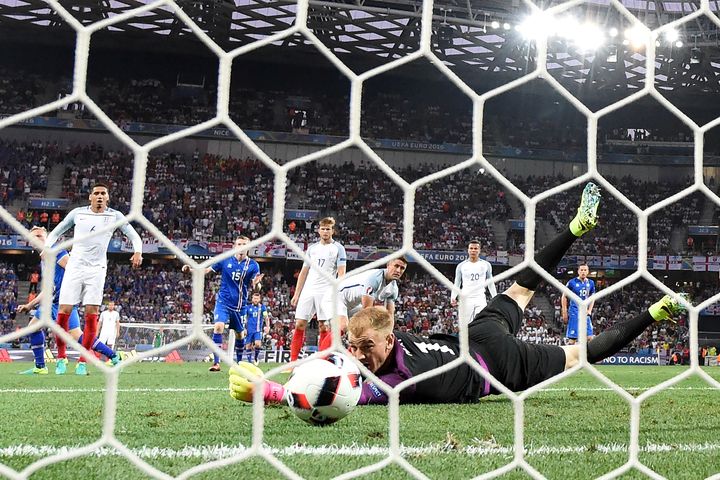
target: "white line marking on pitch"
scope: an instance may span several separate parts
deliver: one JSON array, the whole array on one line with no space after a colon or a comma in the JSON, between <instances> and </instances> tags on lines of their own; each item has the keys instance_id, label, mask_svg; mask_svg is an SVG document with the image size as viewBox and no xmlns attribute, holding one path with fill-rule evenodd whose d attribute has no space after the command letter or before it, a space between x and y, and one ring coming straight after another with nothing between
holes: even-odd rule
<instances>
[{"instance_id":1,"label":"white line marking on pitch","mask_svg":"<svg viewBox=\"0 0 720 480\"><path fill-rule=\"evenodd\" d=\"M25 394L66 393L96 393L105 392L104 388L60 388L12 388L0 389L0 394L6 393ZM118 388L117 391L123 393L152 393L175 392L206 392L227 391L227 387L190 387L168 388ZM566 387L551 388L541 389L538 393L571 392L610 392L615 390L608 387L580 387L576 388ZM708 386L706 387L668 387L663 390L688 391L701 391L720 390L720 389ZM644 391L653 387L649 386L643 387L623 387L627 390L635 390Z\"/></svg>"},{"instance_id":2,"label":"white line marking on pitch","mask_svg":"<svg viewBox=\"0 0 720 480\"><path fill-rule=\"evenodd\" d=\"M228 458L245 453L249 448L242 445L221 445L187 446L177 449L162 447L143 447L130 449L132 453L142 458L154 459L161 458L198 458L204 460ZM386 446L353 445L325 445L317 446L295 445L280 448L276 447L264 446L265 450L274 455L282 456L299 455L331 457L336 456L386 456L390 452ZM484 445L480 444L456 449L444 445L436 444L423 446L402 446L400 453L405 456L441 454L449 453L473 456L494 455L514 455L514 446ZM624 444L602 444L590 447L584 446L542 446L526 448L525 454L529 456L538 456L595 452L604 454L613 453L628 453L628 446ZM64 447L48 446L18 445L0 448L0 458L21 457L42 457L67 454L81 446L68 446ZM640 451L646 453L689 452L691 453L720 451L720 443L702 443L700 444L647 444L640 447ZM97 457L122 456L115 448L101 447L90 454Z\"/></svg>"}]
</instances>

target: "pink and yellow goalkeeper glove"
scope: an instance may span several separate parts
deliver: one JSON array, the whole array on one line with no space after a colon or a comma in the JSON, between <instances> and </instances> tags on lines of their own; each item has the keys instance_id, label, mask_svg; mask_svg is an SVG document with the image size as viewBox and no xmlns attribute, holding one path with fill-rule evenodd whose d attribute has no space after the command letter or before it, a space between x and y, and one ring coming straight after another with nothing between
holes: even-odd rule
<instances>
[{"instance_id":1,"label":"pink and yellow goalkeeper glove","mask_svg":"<svg viewBox=\"0 0 720 480\"><path fill-rule=\"evenodd\" d=\"M237 400L248 402L253 402L254 381L258 379L263 379L264 395L264 404L286 404L286 394L285 389L281 384L264 379L263 371L251 363L247 362L240 362L236 365L232 366L229 372L229 381L230 395Z\"/></svg>"}]
</instances>

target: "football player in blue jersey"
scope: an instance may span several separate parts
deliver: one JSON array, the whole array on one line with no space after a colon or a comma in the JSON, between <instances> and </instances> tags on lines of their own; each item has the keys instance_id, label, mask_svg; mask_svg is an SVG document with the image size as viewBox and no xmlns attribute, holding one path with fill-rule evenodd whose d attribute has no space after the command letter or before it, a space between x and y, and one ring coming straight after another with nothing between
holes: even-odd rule
<instances>
[{"instance_id":1,"label":"football player in blue jersey","mask_svg":"<svg viewBox=\"0 0 720 480\"><path fill-rule=\"evenodd\" d=\"M567 323L567 329L566 333L567 343L571 345L577 342L580 325L579 318L579 304L571 300L568 308L568 296L564 292L561 298L561 310L563 321ZM582 300L586 300L595 293L595 284L593 280L588 278L589 268L588 264L582 264L578 266L578 276L567 282L566 287ZM593 335L593 329L591 319L591 315L594 305L594 301L587 306L587 318L586 322L587 336L588 341L592 339Z\"/></svg>"},{"instance_id":2,"label":"football player in blue jersey","mask_svg":"<svg viewBox=\"0 0 720 480\"><path fill-rule=\"evenodd\" d=\"M51 318L56 321L60 304L59 302L60 290L65 274L65 269L70 257L66 250L60 250L56 257L56 265L54 271L51 312ZM35 367L20 373L30 375L43 375L48 373L44 358L45 336L44 330L41 329L30 334L30 341L35 360ZM77 342L82 343L83 333L80 327L80 319L76 305L69 315L66 329ZM57 350L57 360L55 374L62 375L66 373L67 364L66 343L56 336ZM107 356L115 366L121 358L114 351L95 338L91 344L93 350ZM46 294L44 290L28 303L18 306L17 313L29 312L39 304ZM45 244L47 236L46 228L37 226L30 229L30 234ZM29 324L37 323L41 317L41 309L37 308L32 319ZM80 375L87 374L83 363L79 363L76 373Z\"/></svg>"},{"instance_id":3,"label":"football player in blue jersey","mask_svg":"<svg viewBox=\"0 0 720 480\"><path fill-rule=\"evenodd\" d=\"M222 346L222 335L226 325L235 331L240 345L244 332L241 314L243 307L248 304L248 295L263 278L258 263L247 256L247 249L240 251L228 259L218 262L205 270L205 275L212 272L221 274L220 287L217 294L214 312L214 329L212 339L217 346ZM233 244L233 248L244 248L251 240L246 236L238 236ZM220 372L219 355L213 354L214 364L208 369L212 372ZM181 270L188 273L191 269L190 265L184 265Z\"/></svg>"},{"instance_id":4,"label":"football player in blue jersey","mask_svg":"<svg viewBox=\"0 0 720 480\"><path fill-rule=\"evenodd\" d=\"M246 335L244 341L244 345L247 352L248 361L252 361L256 366L258 363L259 353L261 349L263 336L267 329L269 331L269 315L267 307L261 303L261 296L260 292L253 292L251 296L251 303L243 308L242 317L244 321L246 331ZM237 362L242 362L242 349L237 356Z\"/></svg>"}]
</instances>

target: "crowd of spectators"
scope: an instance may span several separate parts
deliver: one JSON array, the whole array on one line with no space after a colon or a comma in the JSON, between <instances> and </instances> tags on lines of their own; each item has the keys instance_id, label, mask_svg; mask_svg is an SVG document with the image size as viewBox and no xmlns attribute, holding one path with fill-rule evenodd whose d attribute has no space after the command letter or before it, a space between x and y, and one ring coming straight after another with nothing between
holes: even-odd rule
<instances>
[{"instance_id":1,"label":"crowd of spectators","mask_svg":"<svg viewBox=\"0 0 720 480\"><path fill-rule=\"evenodd\" d=\"M0 335L6 334L11 332L15 329L14 321L16 317L16 310L18 303L18 278L13 267L6 263L0 263Z\"/></svg>"},{"instance_id":2,"label":"crowd of spectators","mask_svg":"<svg viewBox=\"0 0 720 480\"><path fill-rule=\"evenodd\" d=\"M31 194L43 194L47 188L47 179L50 168L56 163L62 161L63 152L60 146L56 143L38 141L28 142L21 142L0 140L0 205L5 206L17 199L28 199Z\"/></svg>"},{"instance_id":3,"label":"crowd of spectators","mask_svg":"<svg viewBox=\"0 0 720 480\"><path fill-rule=\"evenodd\" d=\"M201 87L193 87L187 86L181 87L168 85L155 78L131 79L123 81L110 77L104 77L100 83L102 85L97 103L110 118L119 123L128 122L160 123L180 125L194 125L215 117L214 91L209 91Z\"/></svg>"},{"instance_id":4,"label":"crowd of spectators","mask_svg":"<svg viewBox=\"0 0 720 480\"><path fill-rule=\"evenodd\" d=\"M3 66L0 69L0 114L14 114L28 110L37 106L36 96L44 92L44 88L39 74L32 74L25 71Z\"/></svg>"},{"instance_id":5,"label":"crowd of spectators","mask_svg":"<svg viewBox=\"0 0 720 480\"><path fill-rule=\"evenodd\" d=\"M262 235L268 230L273 194L273 173L256 160L248 158L233 158L195 152L191 155L176 153L163 153L149 157L147 166L143 215L171 239L190 239L198 241L223 240L241 232L253 238ZM86 154L68 164L64 183L66 190L64 194L73 203L83 203L94 182L109 183L111 206L123 212L129 211L132 188L133 157L128 152L106 151L100 146L82 147ZM86 163L87 155L94 161Z\"/></svg>"},{"instance_id":6,"label":"crowd of spectators","mask_svg":"<svg viewBox=\"0 0 720 480\"><path fill-rule=\"evenodd\" d=\"M361 107L361 135L367 138L383 138L432 143L472 144L472 104L469 98L448 82L434 82L421 88L402 88L403 82L384 81L365 85ZM281 81L288 74L260 83L234 77L231 86L229 112L231 118L243 128L256 130L291 131L293 114L299 108L306 114L308 133L347 136L349 124L349 88L335 75L317 71L318 77L303 71L294 76L294 81ZM196 85L183 84L158 66L148 65L146 76L133 76L104 73L89 80L95 101L118 125L134 122L180 125L195 125L214 117L217 88L212 82L202 82ZM586 123L575 110L538 94L530 99L522 94L487 104L483 127L483 142L488 145L583 151L586 147ZM40 81L41 75L18 68L0 68L0 114L14 114L40 104L49 91L61 93L67 91L67 79ZM666 128L657 125L605 127L601 124L598 136L603 151L613 151L613 145L605 145L612 140L627 140L644 145L658 141L691 142L688 130L674 124ZM76 114L88 117L92 115L87 109L77 109ZM707 142L706 153L716 150L715 142ZM523 107L532 102L538 112L529 112ZM265 65L271 76L275 67ZM215 72L208 71L207 78L213 78Z\"/></svg>"},{"instance_id":7,"label":"crowd of spectators","mask_svg":"<svg viewBox=\"0 0 720 480\"><path fill-rule=\"evenodd\" d=\"M570 254L583 255L637 255L638 217L614 196L606 192L603 197L599 213L601 220L592 234L577 241L570 250ZM698 224L704 200L703 194L693 193L651 215L648 220L648 254L680 254L684 248L677 250L670 245L671 234L674 229ZM609 178L610 182L640 208L644 209L655 203L676 193L689 183L680 181L676 184L642 181L627 176L619 179ZM561 192L538 204L536 218L551 225L556 232L566 227L568 219L573 215L580 197L582 186ZM528 195L533 196L570 179L559 176L525 177L514 177L513 182Z\"/></svg>"}]
</instances>

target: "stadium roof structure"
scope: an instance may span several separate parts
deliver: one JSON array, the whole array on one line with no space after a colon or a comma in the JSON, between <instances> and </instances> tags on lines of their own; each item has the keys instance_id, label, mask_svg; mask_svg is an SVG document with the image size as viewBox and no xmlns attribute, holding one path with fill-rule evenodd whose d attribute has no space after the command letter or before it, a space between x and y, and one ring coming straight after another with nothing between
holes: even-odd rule
<instances>
[{"instance_id":1,"label":"stadium roof structure","mask_svg":"<svg viewBox=\"0 0 720 480\"><path fill-rule=\"evenodd\" d=\"M478 76L489 75L516 77L534 68L536 51L532 40L528 40L521 27L530 12L522 0L435 0L433 14L433 49L450 68L475 72ZM418 48L422 2L417 0L310 0L309 27L339 57L374 63L400 57ZM623 34L632 24L606 0L590 0L566 13L597 25L605 39L603 45L591 50L576 47L572 39L558 34L550 37L547 64L548 71L565 84L579 88L592 85L594 90L630 91L642 88L645 71L643 48L634 48ZM659 89L706 93L720 91L720 30L709 18L702 16L684 23L677 33L677 40L658 43L656 62L656 84ZM288 28L295 22L296 3L285 0L178 0L177 4L220 45L229 49L256 41ZM0 0L0 32L25 35L31 27L38 36L62 25L62 19L41 0ZM162 7L108 28L108 32L125 32L123 43L134 35L151 33L175 39L195 39L189 29L167 8ZM651 29L696 11L701 1L666 1L622 0L625 7ZM150 0L61 0L61 4L84 24L117 15L135 7L145 5ZM276 43L284 47L308 48L306 39L296 35ZM537 2L542 9L563 2L546 0ZM719 11L720 1L710 1L712 12Z\"/></svg>"}]
</instances>

